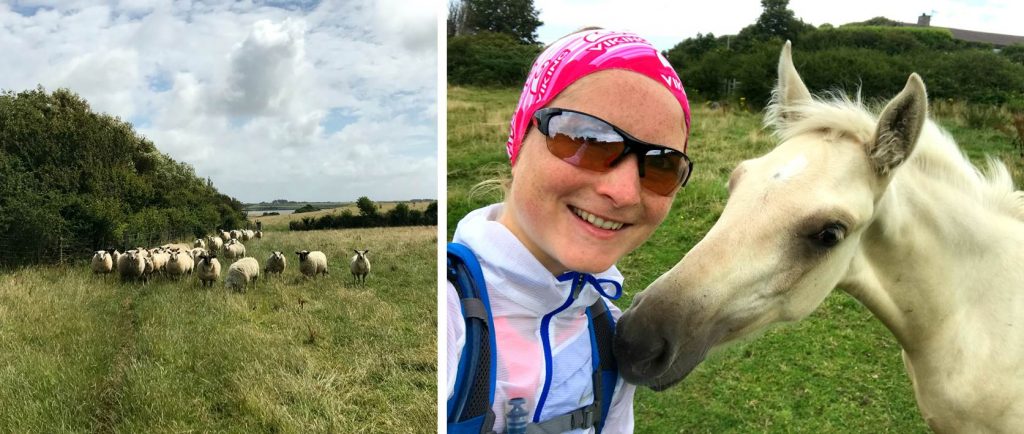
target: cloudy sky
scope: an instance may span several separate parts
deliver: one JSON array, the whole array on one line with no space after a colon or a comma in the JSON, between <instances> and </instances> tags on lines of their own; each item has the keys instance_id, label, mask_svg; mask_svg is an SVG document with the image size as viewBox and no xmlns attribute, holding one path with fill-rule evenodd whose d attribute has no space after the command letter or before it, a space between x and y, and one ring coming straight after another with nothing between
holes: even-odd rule
<instances>
[{"instance_id":1,"label":"cloudy sky","mask_svg":"<svg viewBox=\"0 0 1024 434\"><path fill-rule=\"evenodd\" d=\"M762 10L760 0L718 0L702 1L646 0L534 0L535 7L540 10L540 18L545 24L538 31L540 42L549 43L580 27L592 25L635 31L661 49L667 50L677 43L698 33L719 35L736 34L744 27L756 21ZM878 16L904 22L915 22L922 13L932 14L931 25L937 26L1024 36L1024 2L1017 0L875 0L847 1L789 0L789 7L797 17L816 26L827 23L835 25L866 20Z\"/></svg>"},{"instance_id":2,"label":"cloudy sky","mask_svg":"<svg viewBox=\"0 0 1024 434\"><path fill-rule=\"evenodd\" d=\"M266 0L262 1L194 0L124 0L109 2L74 0L0 0L0 89L19 91L41 85L50 91L64 86L83 96L94 109L128 120L163 152L192 165L199 176L211 178L218 189L247 203L272 200L349 201L365 195L376 201L437 197L437 4L412 0Z\"/></svg>"}]
</instances>

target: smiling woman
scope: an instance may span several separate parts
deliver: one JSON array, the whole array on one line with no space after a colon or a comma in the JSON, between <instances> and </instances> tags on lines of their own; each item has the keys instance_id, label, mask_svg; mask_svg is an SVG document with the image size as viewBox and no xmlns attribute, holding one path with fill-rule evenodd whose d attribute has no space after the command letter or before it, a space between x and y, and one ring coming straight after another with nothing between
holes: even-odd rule
<instances>
[{"instance_id":1,"label":"smiling woman","mask_svg":"<svg viewBox=\"0 0 1024 434\"><path fill-rule=\"evenodd\" d=\"M545 49L534 63L516 109L506 147L512 166L512 179L504 201L470 212L459 223L448 251L454 267L448 287L447 407L449 432L527 429L557 432L582 429L586 432L632 433L634 387L620 380L610 358L611 328L620 311L604 299L615 300L622 295L622 277L614 263L644 242L665 218L675 196L688 179L693 166L685 154L690 118L689 106L678 77L658 51L636 34L587 28L561 39ZM494 391L482 402L469 396L489 388ZM515 410L506 418L506 403L515 402Z\"/></svg>"}]
</instances>

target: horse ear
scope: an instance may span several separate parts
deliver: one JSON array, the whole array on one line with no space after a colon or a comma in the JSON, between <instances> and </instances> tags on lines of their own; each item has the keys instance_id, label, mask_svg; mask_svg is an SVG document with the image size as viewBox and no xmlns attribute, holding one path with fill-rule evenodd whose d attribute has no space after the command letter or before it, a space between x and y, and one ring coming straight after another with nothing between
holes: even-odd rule
<instances>
[{"instance_id":1,"label":"horse ear","mask_svg":"<svg viewBox=\"0 0 1024 434\"><path fill-rule=\"evenodd\" d=\"M924 122L927 117L927 99L925 87L922 80L916 73L912 73L909 78L905 87L896 97L887 104L880 115L874 140L869 145L868 152L872 166L877 174L881 176L887 176L909 157L920 135Z\"/></svg>"},{"instance_id":2,"label":"horse ear","mask_svg":"<svg viewBox=\"0 0 1024 434\"><path fill-rule=\"evenodd\" d=\"M811 95L809 91L796 70L792 60L792 52L791 42L787 41L783 47L780 56L778 68L778 81L774 92L773 105L778 114L779 121L783 121L793 120L793 115L787 108L800 103L811 101Z\"/></svg>"}]
</instances>

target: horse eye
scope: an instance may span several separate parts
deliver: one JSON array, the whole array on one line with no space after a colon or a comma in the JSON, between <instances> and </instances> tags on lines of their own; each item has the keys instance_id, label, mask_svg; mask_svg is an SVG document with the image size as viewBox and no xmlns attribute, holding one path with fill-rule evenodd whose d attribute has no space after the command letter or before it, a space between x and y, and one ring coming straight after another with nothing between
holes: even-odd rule
<instances>
[{"instance_id":1,"label":"horse eye","mask_svg":"<svg viewBox=\"0 0 1024 434\"><path fill-rule=\"evenodd\" d=\"M838 244L844 238L845 230L841 225L835 224L830 224L826 226L819 232L814 237L817 242L824 247L832 247Z\"/></svg>"}]
</instances>

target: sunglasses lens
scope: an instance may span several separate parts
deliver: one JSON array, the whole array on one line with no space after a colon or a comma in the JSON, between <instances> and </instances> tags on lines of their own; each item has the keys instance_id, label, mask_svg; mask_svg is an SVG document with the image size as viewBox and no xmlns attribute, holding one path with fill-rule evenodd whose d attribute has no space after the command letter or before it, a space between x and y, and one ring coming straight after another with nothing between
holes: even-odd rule
<instances>
[{"instance_id":1,"label":"sunglasses lens","mask_svg":"<svg viewBox=\"0 0 1024 434\"><path fill-rule=\"evenodd\" d=\"M586 114L567 111L562 111L547 118L547 145L550 152L555 156L572 165L597 172L607 172L625 156L627 140L611 125L606 122ZM638 152L642 154L643 166L640 182L643 187L657 194L669 196L688 178L691 165L682 152L672 149L640 142L630 138L630 153Z\"/></svg>"},{"instance_id":2,"label":"sunglasses lens","mask_svg":"<svg viewBox=\"0 0 1024 434\"><path fill-rule=\"evenodd\" d=\"M645 176L641 178L641 185L657 194L668 195L679 185L689 167L687 163L683 161L683 154L678 152L658 149L647 151L645 158Z\"/></svg>"},{"instance_id":3,"label":"sunglasses lens","mask_svg":"<svg viewBox=\"0 0 1024 434\"><path fill-rule=\"evenodd\" d=\"M550 152L557 157L573 165L587 169L602 172L610 170L611 164L617 157L621 155L625 147L622 137L612 129L610 125L588 116L580 114L566 112L550 119L548 127L548 137L547 144Z\"/></svg>"}]
</instances>

